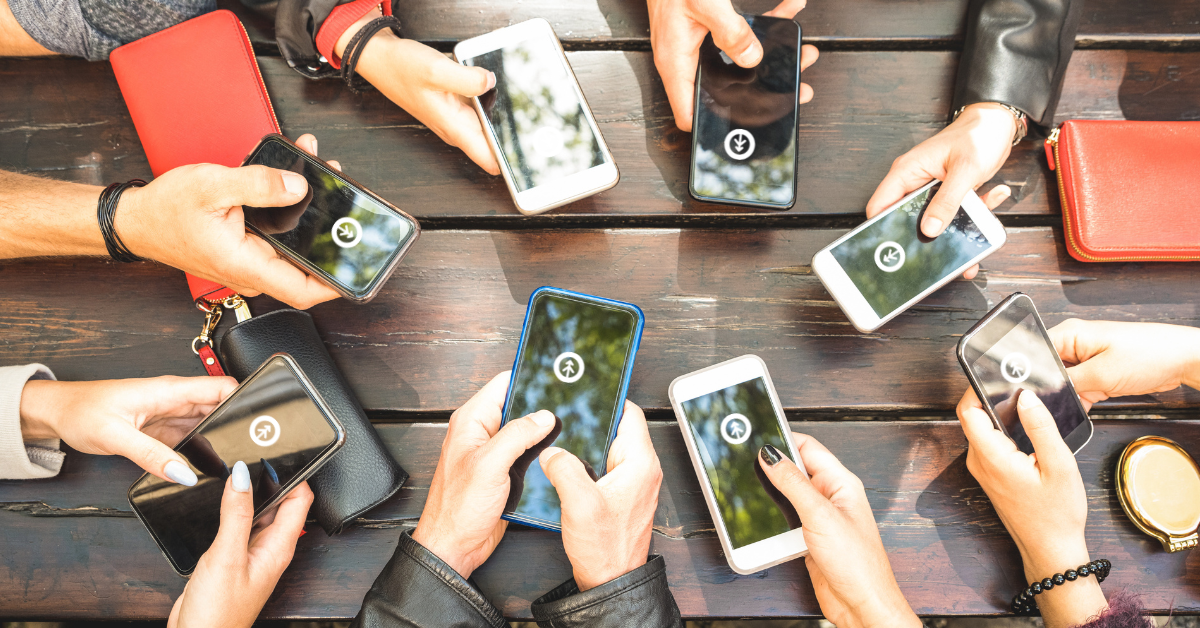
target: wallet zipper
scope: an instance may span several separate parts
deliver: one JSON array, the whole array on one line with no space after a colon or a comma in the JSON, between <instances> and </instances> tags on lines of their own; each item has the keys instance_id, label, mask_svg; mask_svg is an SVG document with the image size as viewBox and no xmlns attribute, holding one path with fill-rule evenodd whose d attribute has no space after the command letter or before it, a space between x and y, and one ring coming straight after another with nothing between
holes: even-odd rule
<instances>
[{"instance_id":1,"label":"wallet zipper","mask_svg":"<svg viewBox=\"0 0 1200 628\"><path fill-rule=\"evenodd\" d=\"M242 31L244 39L250 51L250 55L261 90L264 99L268 106L276 131L282 133L278 119L261 73L253 47L244 24L238 18L237 22Z\"/></svg>"},{"instance_id":2,"label":"wallet zipper","mask_svg":"<svg viewBox=\"0 0 1200 628\"><path fill-rule=\"evenodd\" d=\"M1062 125L1054 128L1044 142L1048 164L1051 170L1056 172L1056 176L1064 222L1066 239L1071 248L1081 257L1093 262L1139 261L1193 261L1198 258L1188 256L1172 256L1168 257L1156 256L1121 257L1099 257L1087 254L1077 244L1073 233L1069 208L1059 156L1059 138Z\"/></svg>"}]
</instances>

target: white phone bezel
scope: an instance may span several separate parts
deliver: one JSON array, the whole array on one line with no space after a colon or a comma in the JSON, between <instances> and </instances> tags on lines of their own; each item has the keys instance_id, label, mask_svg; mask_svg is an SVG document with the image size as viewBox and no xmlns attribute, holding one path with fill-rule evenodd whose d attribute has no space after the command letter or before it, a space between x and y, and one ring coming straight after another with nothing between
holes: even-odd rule
<instances>
[{"instance_id":1,"label":"white phone bezel","mask_svg":"<svg viewBox=\"0 0 1200 628\"><path fill-rule=\"evenodd\" d=\"M472 99L485 133L485 137L500 166L503 177L518 210L525 215L539 214L614 187L619 181L619 170L594 118L589 105L568 61L560 42L549 22L542 18L535 18L460 42L454 47L454 58L461 64L468 59L526 40L541 37L548 37L558 52L559 59L582 106L584 116L604 155L605 162L589 169L524 191L517 191L510 167L503 155L493 129L478 97Z\"/></svg>"},{"instance_id":2,"label":"white phone bezel","mask_svg":"<svg viewBox=\"0 0 1200 628\"><path fill-rule=\"evenodd\" d=\"M670 385L669 396L708 508L729 566L739 574L748 575L805 555L809 552L800 527L737 549L732 547L728 532L720 513L712 487L702 463L682 405L686 401L760 377L766 381L771 402L783 432L790 456L804 472L803 464L791 439L791 431L766 366L762 359L755 355L744 355L677 378Z\"/></svg>"},{"instance_id":3,"label":"white phone bezel","mask_svg":"<svg viewBox=\"0 0 1200 628\"><path fill-rule=\"evenodd\" d=\"M814 256L812 262L813 271L856 329L862 332L872 332L942 287L1002 247L1006 241L1006 233L1003 226L982 201L973 191L969 191L962 201L961 206L991 244L989 248L944 276L904 304L882 317L876 313L832 254L832 249L899 208L910 200L939 182L935 180L908 195L895 204L820 250Z\"/></svg>"}]
</instances>

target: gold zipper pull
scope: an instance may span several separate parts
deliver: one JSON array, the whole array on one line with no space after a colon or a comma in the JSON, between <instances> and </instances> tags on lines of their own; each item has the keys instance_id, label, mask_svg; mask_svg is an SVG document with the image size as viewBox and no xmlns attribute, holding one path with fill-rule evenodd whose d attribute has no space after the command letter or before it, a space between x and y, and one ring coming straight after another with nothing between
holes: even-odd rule
<instances>
[{"instance_id":1,"label":"gold zipper pull","mask_svg":"<svg viewBox=\"0 0 1200 628\"><path fill-rule=\"evenodd\" d=\"M235 295L224 300L222 304L226 309L230 309L234 311L238 324L253 317L248 305L240 295Z\"/></svg>"},{"instance_id":2,"label":"gold zipper pull","mask_svg":"<svg viewBox=\"0 0 1200 628\"><path fill-rule=\"evenodd\" d=\"M1051 171L1055 171L1057 166L1055 154L1056 154L1061 126L1054 128L1044 142L1048 165Z\"/></svg>"}]
</instances>

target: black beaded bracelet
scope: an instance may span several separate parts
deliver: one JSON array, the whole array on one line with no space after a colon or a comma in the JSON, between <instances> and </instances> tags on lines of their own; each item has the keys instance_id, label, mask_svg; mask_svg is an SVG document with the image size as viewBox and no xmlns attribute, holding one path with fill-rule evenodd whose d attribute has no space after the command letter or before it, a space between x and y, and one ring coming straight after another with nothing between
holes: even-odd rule
<instances>
[{"instance_id":1,"label":"black beaded bracelet","mask_svg":"<svg viewBox=\"0 0 1200 628\"><path fill-rule=\"evenodd\" d=\"M1012 599L1011 611L1016 614L1031 614L1036 607L1034 600L1035 596L1067 582L1094 574L1098 582L1103 582L1109 574L1111 567L1111 562L1106 559L1097 559L1079 567L1044 579L1039 582L1034 582Z\"/></svg>"},{"instance_id":2,"label":"black beaded bracelet","mask_svg":"<svg viewBox=\"0 0 1200 628\"><path fill-rule=\"evenodd\" d=\"M125 245L115 230L115 213L120 199L124 191L132 187L141 187L147 185L146 181L139 179L133 179L123 183L115 183L108 186L100 195L97 208L97 219L108 253L113 260L124 263L145 261L131 252Z\"/></svg>"},{"instance_id":3,"label":"black beaded bracelet","mask_svg":"<svg viewBox=\"0 0 1200 628\"><path fill-rule=\"evenodd\" d=\"M386 28L390 28L399 38L401 22L393 16L381 16L367 23L354 35L345 48L342 57L341 76L343 80L350 89L357 93L369 86L366 81L356 76L356 67L362 53L370 39L377 33Z\"/></svg>"}]
</instances>

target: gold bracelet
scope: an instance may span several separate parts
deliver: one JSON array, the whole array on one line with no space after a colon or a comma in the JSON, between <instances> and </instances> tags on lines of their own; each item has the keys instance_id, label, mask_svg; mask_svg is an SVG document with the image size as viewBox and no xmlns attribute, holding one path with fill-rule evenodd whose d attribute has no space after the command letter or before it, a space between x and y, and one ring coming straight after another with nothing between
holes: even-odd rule
<instances>
[{"instance_id":1,"label":"gold bracelet","mask_svg":"<svg viewBox=\"0 0 1200 628\"><path fill-rule=\"evenodd\" d=\"M1017 127L1014 139L1011 145L1015 146L1027 136L1028 132L1028 117L1024 112L1008 104L994 101L986 101L1000 106L1007 110L1014 116ZM957 120L969 105L965 105L957 110L953 115L952 122Z\"/></svg>"}]
</instances>

